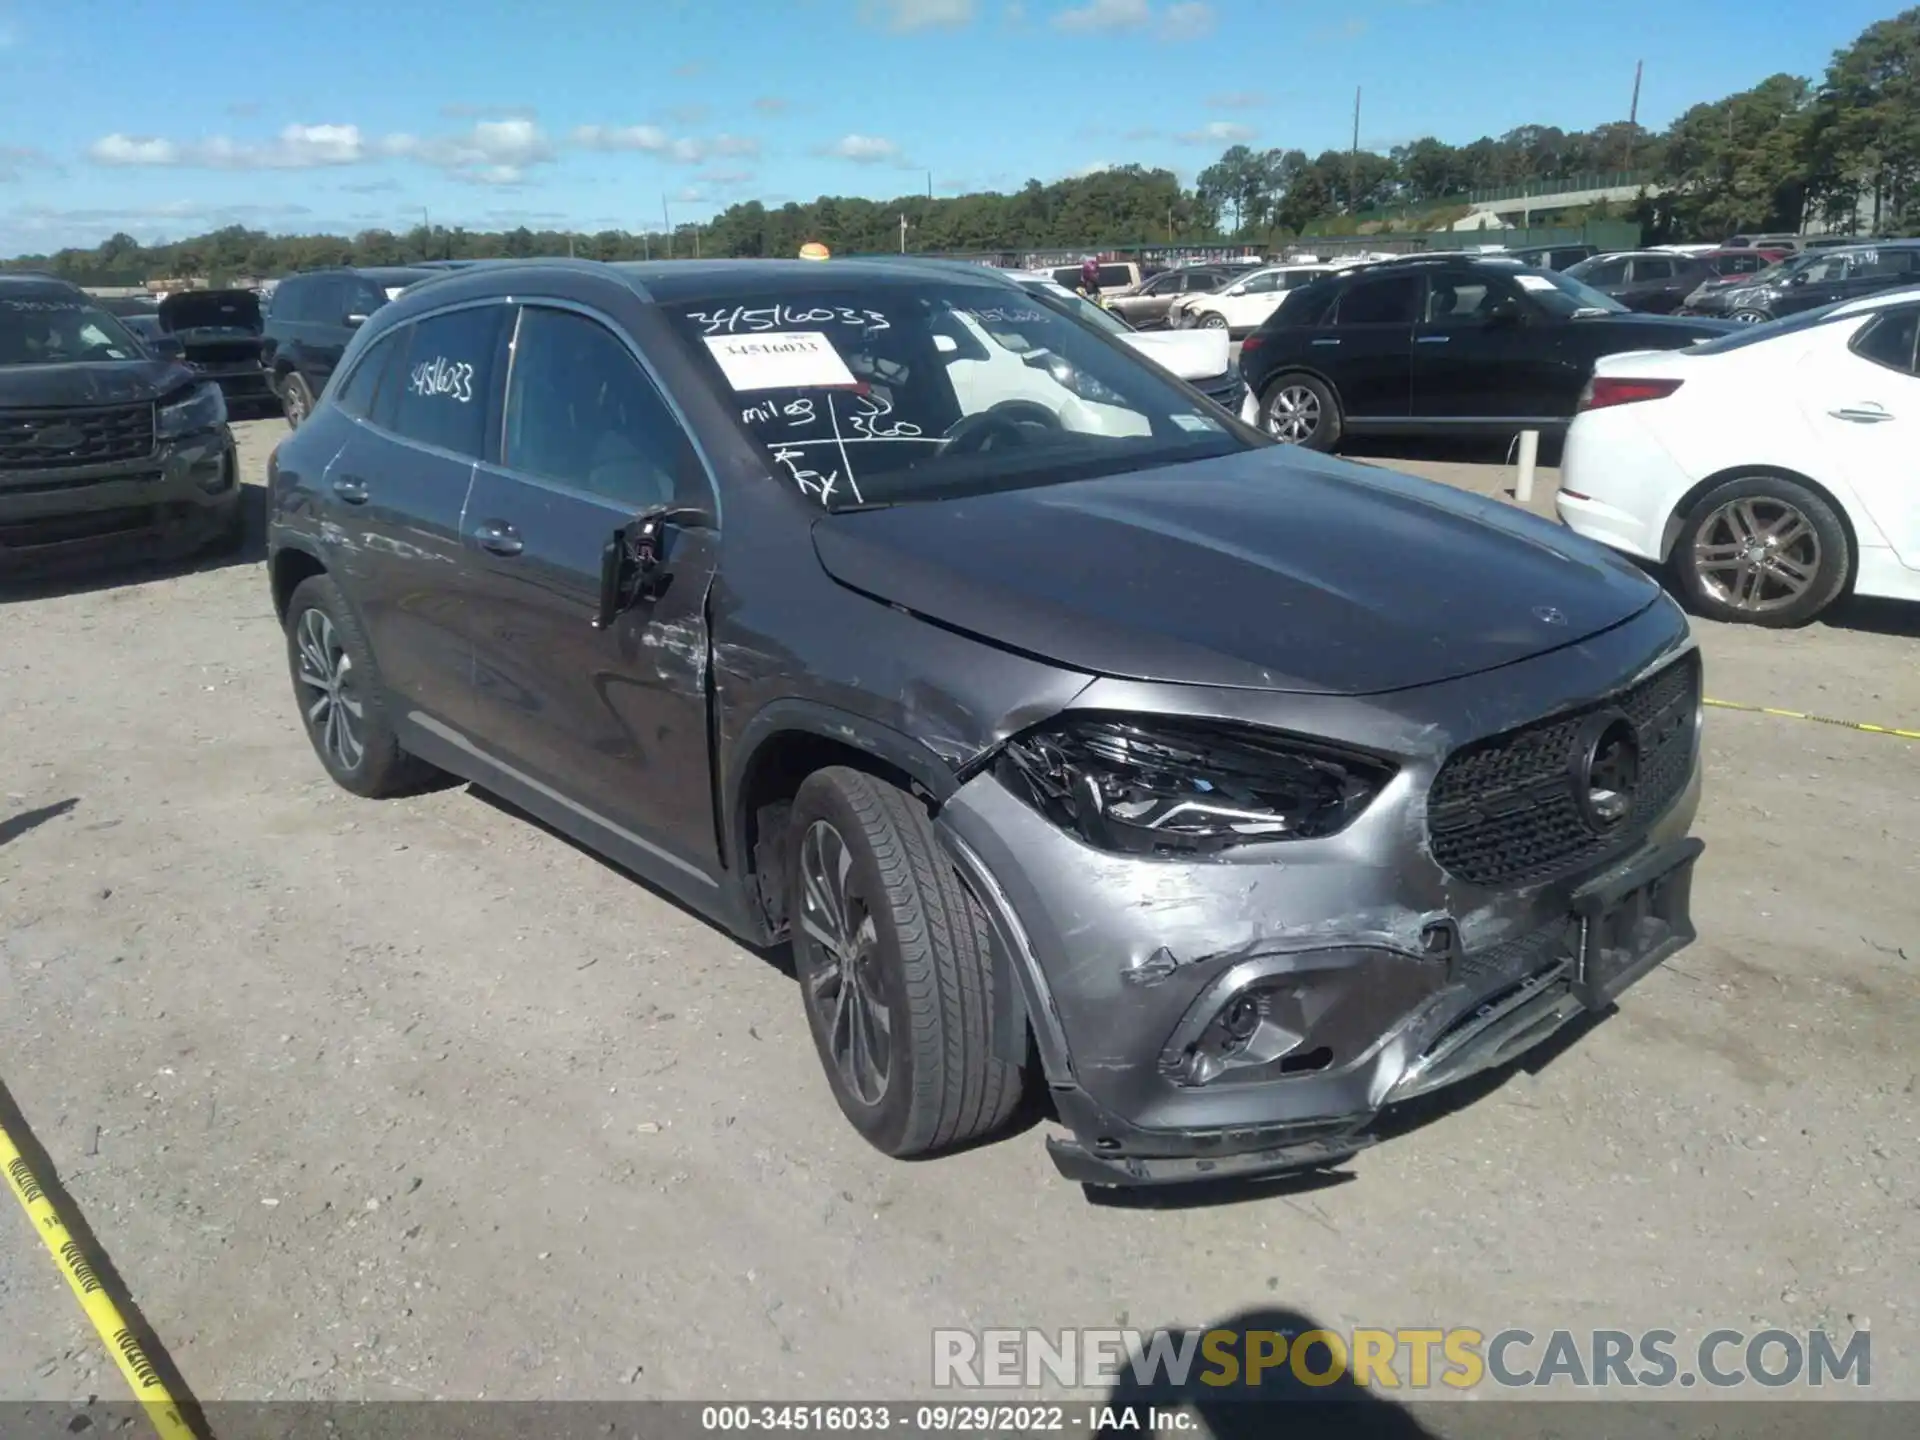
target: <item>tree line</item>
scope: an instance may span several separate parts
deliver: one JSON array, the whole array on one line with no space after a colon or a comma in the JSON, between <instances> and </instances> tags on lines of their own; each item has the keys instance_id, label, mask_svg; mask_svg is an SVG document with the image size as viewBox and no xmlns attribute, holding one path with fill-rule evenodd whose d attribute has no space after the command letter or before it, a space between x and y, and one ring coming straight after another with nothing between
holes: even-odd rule
<instances>
[{"instance_id":1,"label":"tree line","mask_svg":"<svg viewBox=\"0 0 1920 1440\"><path fill-rule=\"evenodd\" d=\"M1466 211L1466 197L1476 189L1553 183L1595 173L1633 172L1647 177L1638 199L1603 217L1637 220L1649 240L1720 240L1739 230L1797 231L1811 224L1888 236L1920 234L1920 6L1873 25L1833 57L1819 81L1780 73L1721 100L1694 105L1660 133L1621 121L1581 132L1533 124L1457 146L1426 136L1387 152L1229 148L1186 188L1169 169L1127 165L1011 191L881 201L831 196L773 207L751 200L670 232L515 230L496 232L421 226L402 232L374 229L354 235L273 235L239 226L152 247L118 233L97 247L15 259L9 266L47 269L86 284L130 284L168 276L270 276L327 265L568 254L603 260L704 256L792 256L808 241L822 241L840 254L896 251L1010 253L1134 244L1235 242L1272 248L1303 235L1440 228Z\"/></svg>"}]
</instances>

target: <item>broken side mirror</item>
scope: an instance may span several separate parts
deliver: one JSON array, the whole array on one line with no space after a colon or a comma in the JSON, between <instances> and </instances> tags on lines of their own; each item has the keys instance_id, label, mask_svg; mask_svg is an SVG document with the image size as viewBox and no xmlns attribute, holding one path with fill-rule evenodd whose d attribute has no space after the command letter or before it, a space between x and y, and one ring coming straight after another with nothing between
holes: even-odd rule
<instances>
[{"instance_id":1,"label":"broken side mirror","mask_svg":"<svg viewBox=\"0 0 1920 1440\"><path fill-rule=\"evenodd\" d=\"M664 547L665 533L674 526L698 528L707 524L705 512L686 507L662 506L649 509L615 530L603 549L598 603L592 626L603 630L622 614L637 605L664 595L671 578Z\"/></svg>"}]
</instances>

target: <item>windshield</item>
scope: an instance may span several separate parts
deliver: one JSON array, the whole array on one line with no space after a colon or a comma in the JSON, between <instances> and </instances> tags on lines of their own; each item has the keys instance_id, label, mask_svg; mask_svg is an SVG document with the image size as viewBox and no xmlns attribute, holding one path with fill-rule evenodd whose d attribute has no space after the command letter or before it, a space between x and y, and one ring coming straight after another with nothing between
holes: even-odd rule
<instances>
[{"instance_id":1,"label":"windshield","mask_svg":"<svg viewBox=\"0 0 1920 1440\"><path fill-rule=\"evenodd\" d=\"M1112 334L1132 334L1132 327L1108 309L1089 300L1080 294L1048 281L1023 282L1023 289L1075 318Z\"/></svg>"},{"instance_id":2,"label":"windshield","mask_svg":"<svg viewBox=\"0 0 1920 1440\"><path fill-rule=\"evenodd\" d=\"M1772 340L1781 336L1812 329L1831 323L1860 322L1870 319L1875 312L1862 312L1841 316L1835 315L1848 301L1836 302L1783 319L1738 328L1729 333L1688 347L1683 353L1690 355L1713 355L1744 348L1749 345Z\"/></svg>"},{"instance_id":3,"label":"windshield","mask_svg":"<svg viewBox=\"0 0 1920 1440\"><path fill-rule=\"evenodd\" d=\"M146 358L147 351L119 321L89 300L52 293L0 298L0 366L55 364L89 361L119 361Z\"/></svg>"},{"instance_id":4,"label":"windshield","mask_svg":"<svg viewBox=\"0 0 1920 1440\"><path fill-rule=\"evenodd\" d=\"M1539 306L1550 314L1561 317L1598 313L1628 313L1628 307L1564 272L1531 268L1514 273L1512 278Z\"/></svg>"},{"instance_id":5,"label":"windshield","mask_svg":"<svg viewBox=\"0 0 1920 1440\"><path fill-rule=\"evenodd\" d=\"M666 306L669 314L779 475L826 510L951 498L1165 466L1243 451L1264 443L1257 435L1218 419L1199 396L1165 377L1127 348L1023 292L996 284L924 283L853 286L844 290L739 292Z\"/></svg>"}]
</instances>

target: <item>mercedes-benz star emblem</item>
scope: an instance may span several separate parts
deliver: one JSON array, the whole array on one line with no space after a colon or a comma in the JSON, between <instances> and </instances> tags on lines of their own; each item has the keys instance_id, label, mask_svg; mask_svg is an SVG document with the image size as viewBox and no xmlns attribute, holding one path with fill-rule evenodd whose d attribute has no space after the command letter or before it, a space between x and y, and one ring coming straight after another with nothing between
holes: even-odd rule
<instances>
[{"instance_id":1,"label":"mercedes-benz star emblem","mask_svg":"<svg viewBox=\"0 0 1920 1440\"><path fill-rule=\"evenodd\" d=\"M1618 827L1631 813L1640 777L1640 745L1638 733L1630 719L1618 710L1598 712L1582 726L1573 748L1572 781L1575 803L1594 832L1605 833Z\"/></svg>"},{"instance_id":2,"label":"mercedes-benz star emblem","mask_svg":"<svg viewBox=\"0 0 1920 1440\"><path fill-rule=\"evenodd\" d=\"M1550 625L1566 625L1566 617L1564 612L1553 606L1541 605L1533 608L1533 613L1538 620Z\"/></svg>"}]
</instances>

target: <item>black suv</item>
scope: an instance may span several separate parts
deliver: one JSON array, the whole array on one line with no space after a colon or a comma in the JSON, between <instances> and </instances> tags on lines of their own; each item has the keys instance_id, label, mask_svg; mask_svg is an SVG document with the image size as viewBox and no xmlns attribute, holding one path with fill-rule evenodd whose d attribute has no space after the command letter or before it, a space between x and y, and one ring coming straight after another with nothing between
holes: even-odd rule
<instances>
[{"instance_id":1,"label":"black suv","mask_svg":"<svg viewBox=\"0 0 1920 1440\"><path fill-rule=\"evenodd\" d=\"M987 270L842 260L608 265L567 261L471 267L414 287L362 326L315 411L270 462L269 572L299 715L326 771L354 794L394 795L445 770L493 790L758 946L791 939L802 1005L839 1108L870 1142L894 1156L934 1152L991 1132L1042 1081L1072 1136L1049 1141L1063 1172L1100 1185L1166 1181L1320 1165L1369 1144L1377 1110L1499 1064L1614 997L1688 941L1701 668L1682 613L1640 569L1544 519L1433 483L1277 446L1130 349Z\"/></svg>"},{"instance_id":2,"label":"black suv","mask_svg":"<svg viewBox=\"0 0 1920 1440\"><path fill-rule=\"evenodd\" d=\"M1730 329L1729 322L1638 314L1566 275L1501 257L1433 256L1381 262L1352 269L1295 290L1243 345L1240 365L1265 428L1277 439L1325 451L1347 434L1502 434L1528 429L1559 432L1570 422L1596 357L1620 351L1681 348Z\"/></svg>"},{"instance_id":3,"label":"black suv","mask_svg":"<svg viewBox=\"0 0 1920 1440\"><path fill-rule=\"evenodd\" d=\"M174 356L157 353L77 286L52 278L0 274L0 571L110 555L156 558L242 542L244 525L235 452L221 392Z\"/></svg>"},{"instance_id":4,"label":"black suv","mask_svg":"<svg viewBox=\"0 0 1920 1440\"><path fill-rule=\"evenodd\" d=\"M298 273L281 280L275 288L265 320L261 364L281 402L289 425L296 429L310 412L357 328L407 286L446 272L441 266L343 268Z\"/></svg>"}]
</instances>

